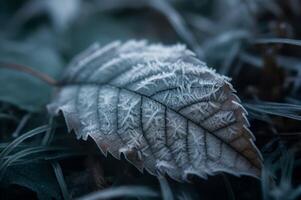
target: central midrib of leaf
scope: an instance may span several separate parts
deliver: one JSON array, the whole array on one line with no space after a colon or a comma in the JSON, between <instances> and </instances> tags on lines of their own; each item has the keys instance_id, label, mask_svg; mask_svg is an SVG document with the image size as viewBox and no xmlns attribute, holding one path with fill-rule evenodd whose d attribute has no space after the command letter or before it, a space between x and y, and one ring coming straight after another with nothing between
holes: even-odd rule
<instances>
[{"instance_id":1,"label":"central midrib of leaf","mask_svg":"<svg viewBox=\"0 0 301 200\"><path fill-rule=\"evenodd\" d=\"M237 150L233 147L227 142L215 134L211 131L204 127L200 124L191 119L188 118L174 109L169 107L161 102L157 100L152 98L152 96L150 96L140 93L136 91L131 90L127 88L116 86L112 84L108 83L96 83L78 82L72 83L68 82L68 83L61 82L59 85L60 87L69 86L97 86L99 87L104 86L108 86L116 88L116 89L125 90L146 98L157 103L174 112L190 122L204 130L206 132L212 135L225 144L230 148L241 156L249 162L253 166L258 169L260 169L255 163L239 151ZM226 127L227 127L230 125L228 124ZM205 144L206 146L206 142L205 140ZM234 123L236 122L235 120Z\"/></svg>"}]
</instances>

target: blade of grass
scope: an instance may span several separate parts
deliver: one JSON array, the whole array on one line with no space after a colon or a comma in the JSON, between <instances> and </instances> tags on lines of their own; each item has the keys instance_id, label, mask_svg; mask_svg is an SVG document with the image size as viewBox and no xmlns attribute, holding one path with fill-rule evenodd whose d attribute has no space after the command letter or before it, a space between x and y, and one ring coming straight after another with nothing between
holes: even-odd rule
<instances>
[{"instance_id":1,"label":"blade of grass","mask_svg":"<svg viewBox=\"0 0 301 200\"><path fill-rule=\"evenodd\" d=\"M301 105L301 101L294 98L292 98L288 97L287 99L286 97L286 101L290 103L297 104Z\"/></svg>"},{"instance_id":2,"label":"blade of grass","mask_svg":"<svg viewBox=\"0 0 301 200\"><path fill-rule=\"evenodd\" d=\"M173 7L168 1L156 0L152 0L154 1L147 1L150 7L158 11L164 15L173 27L176 32L192 49L196 52L198 56L201 56L202 54L200 47L197 40L193 34L187 27L185 21L179 13Z\"/></svg>"},{"instance_id":3,"label":"blade of grass","mask_svg":"<svg viewBox=\"0 0 301 200\"><path fill-rule=\"evenodd\" d=\"M261 187L263 199L265 200L269 199L269 190L270 180L271 182L270 178L270 175L269 170L266 170L269 168L267 164L266 163L263 169L262 168L261 177Z\"/></svg>"},{"instance_id":4,"label":"blade of grass","mask_svg":"<svg viewBox=\"0 0 301 200\"><path fill-rule=\"evenodd\" d=\"M7 168L13 163L20 159L33 154L38 153L44 152L47 151L53 151L62 149L63 148L54 147L50 147L38 146L40 147L36 147L28 148L24 150L18 152L13 155L15 156L9 157L11 158L4 161L5 162L0 163L0 182L3 177Z\"/></svg>"},{"instance_id":5,"label":"blade of grass","mask_svg":"<svg viewBox=\"0 0 301 200\"><path fill-rule=\"evenodd\" d=\"M256 102L244 103L244 105L246 109L256 113L260 114L264 113L272 115L284 117L296 120L301 120L301 115L300 117L301 110L301 106L296 104L281 103L273 102L267 102L260 101Z\"/></svg>"},{"instance_id":6,"label":"blade of grass","mask_svg":"<svg viewBox=\"0 0 301 200\"><path fill-rule=\"evenodd\" d=\"M43 133L49 129L48 125L43 125L24 134L20 136L13 141L8 145L7 144L6 148L1 151L0 156L0 160L4 157L8 155L11 152L21 143L25 140L39 134Z\"/></svg>"},{"instance_id":7,"label":"blade of grass","mask_svg":"<svg viewBox=\"0 0 301 200\"><path fill-rule=\"evenodd\" d=\"M162 197L163 200L173 200L174 198L173 194L168 182L165 177L160 175L158 178L160 185Z\"/></svg>"},{"instance_id":8,"label":"blade of grass","mask_svg":"<svg viewBox=\"0 0 301 200\"><path fill-rule=\"evenodd\" d=\"M101 191L94 192L85 196L78 198L78 200L96 200L109 199L121 197L157 197L159 196L157 192L146 187L142 186L122 186L118 187L101 190Z\"/></svg>"},{"instance_id":9,"label":"blade of grass","mask_svg":"<svg viewBox=\"0 0 301 200\"><path fill-rule=\"evenodd\" d=\"M179 195L178 194L177 199L182 200L193 200L197 198L193 197L191 192L189 191L181 191Z\"/></svg>"},{"instance_id":10,"label":"blade of grass","mask_svg":"<svg viewBox=\"0 0 301 200\"><path fill-rule=\"evenodd\" d=\"M285 44L290 45L301 46L301 40L292 39L286 38L262 38L254 40L254 43L257 44Z\"/></svg>"},{"instance_id":11,"label":"blade of grass","mask_svg":"<svg viewBox=\"0 0 301 200\"><path fill-rule=\"evenodd\" d=\"M212 50L214 50L220 46L230 42L232 43L245 40L250 38L251 36L249 32L245 30L241 29L235 29L227 31L220 33L222 34L217 35L210 40L206 40L203 42L202 47L204 49L204 53L206 54L211 53Z\"/></svg>"},{"instance_id":12,"label":"blade of grass","mask_svg":"<svg viewBox=\"0 0 301 200\"><path fill-rule=\"evenodd\" d=\"M25 115L21 120L16 129L13 133L12 135L14 138L18 137L21 131L24 127L28 121L31 116L31 114L29 113Z\"/></svg>"},{"instance_id":13,"label":"blade of grass","mask_svg":"<svg viewBox=\"0 0 301 200\"><path fill-rule=\"evenodd\" d=\"M71 198L71 197L68 191L67 186L64 179L63 173L61 167L58 162L54 161L52 162L51 163L51 164L53 168L55 174L59 185L64 199L66 200L70 200Z\"/></svg>"},{"instance_id":14,"label":"blade of grass","mask_svg":"<svg viewBox=\"0 0 301 200\"><path fill-rule=\"evenodd\" d=\"M16 122L20 121L15 117L9 114L4 113L0 113L0 119L4 119L11 120L15 122Z\"/></svg>"},{"instance_id":15,"label":"blade of grass","mask_svg":"<svg viewBox=\"0 0 301 200\"><path fill-rule=\"evenodd\" d=\"M293 199L291 200L297 199L300 194L300 186L294 189L292 178L293 180L293 171L296 166L294 163L294 152L283 148L279 148L268 156L266 160L262 171L261 184L263 195L263 200L276 199Z\"/></svg>"},{"instance_id":16,"label":"blade of grass","mask_svg":"<svg viewBox=\"0 0 301 200\"><path fill-rule=\"evenodd\" d=\"M232 65L240 50L241 46L241 45L242 44L238 43L234 45L233 46L228 53L228 55L226 57L220 70L220 73L224 75L228 75L230 71Z\"/></svg>"},{"instance_id":17,"label":"blade of grass","mask_svg":"<svg viewBox=\"0 0 301 200\"><path fill-rule=\"evenodd\" d=\"M12 166L17 165L21 165L29 163L31 163L39 161L48 161L61 160L63 159L72 157L86 155L83 153L79 153L69 152L71 153L65 152L61 152L57 154L59 155L46 155L42 153L41 155L36 156L33 158L20 159L12 164L10 165Z\"/></svg>"},{"instance_id":18,"label":"blade of grass","mask_svg":"<svg viewBox=\"0 0 301 200\"><path fill-rule=\"evenodd\" d=\"M219 24L216 23L218 22L213 21L209 18L200 15L198 14L188 13L185 15L188 20L187 21L189 24L199 31L205 34L212 35L216 35L214 34L218 33Z\"/></svg>"},{"instance_id":19,"label":"blade of grass","mask_svg":"<svg viewBox=\"0 0 301 200\"><path fill-rule=\"evenodd\" d=\"M52 117L49 119L49 123L48 126L50 127L46 132L46 133L43 138L42 143L42 145L46 145L50 144L50 143L52 140L53 139L56 128L56 123L55 125L54 117Z\"/></svg>"},{"instance_id":20,"label":"blade of grass","mask_svg":"<svg viewBox=\"0 0 301 200\"><path fill-rule=\"evenodd\" d=\"M301 60L297 58L293 57L284 56L282 55L278 55L276 59L279 64L279 67L283 67L284 69L291 70L301 71ZM243 52L239 54L239 58L246 63L247 63L255 67L261 68L263 65L263 58L249 53Z\"/></svg>"}]
</instances>

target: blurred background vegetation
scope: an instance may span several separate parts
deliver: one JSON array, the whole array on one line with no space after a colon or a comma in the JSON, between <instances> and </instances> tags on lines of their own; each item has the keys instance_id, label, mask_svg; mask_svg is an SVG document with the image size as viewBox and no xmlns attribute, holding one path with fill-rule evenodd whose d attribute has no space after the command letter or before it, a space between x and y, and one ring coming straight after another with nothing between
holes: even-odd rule
<instances>
[{"instance_id":1,"label":"blurred background vegetation","mask_svg":"<svg viewBox=\"0 0 301 200\"><path fill-rule=\"evenodd\" d=\"M295 0L0 0L0 61L25 65L57 79L72 57L97 41L102 45L115 40L142 39L165 44L184 43L196 53L198 57L220 73L232 77L232 82L249 114L252 129L257 139L256 143L263 154L265 161L261 181L248 177L239 178L226 174L222 174L203 180L196 178L190 183L178 183L168 178L155 178L146 173L142 174L124 160L118 161L110 157L104 158L92 141L78 141L73 134L68 134L62 118L55 119L49 118L45 105L50 101L54 91L52 87L27 74L0 68L0 199L68 199L82 197L86 199L105 199L115 197L123 199L291 199L300 199L301 189L300 158L301 139L301 39L301 0Z\"/></svg>"}]
</instances>

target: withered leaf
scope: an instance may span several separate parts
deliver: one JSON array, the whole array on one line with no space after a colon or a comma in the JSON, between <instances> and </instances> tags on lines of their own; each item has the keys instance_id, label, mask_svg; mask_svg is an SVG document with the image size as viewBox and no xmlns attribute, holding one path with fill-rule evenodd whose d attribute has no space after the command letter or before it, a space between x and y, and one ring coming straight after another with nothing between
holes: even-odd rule
<instances>
[{"instance_id":1,"label":"withered leaf","mask_svg":"<svg viewBox=\"0 0 301 200\"><path fill-rule=\"evenodd\" d=\"M78 138L87 139L88 136L92 137L104 154L110 153L120 160L120 153L124 154L128 161L141 170L145 169L153 175L166 174L179 181L185 181L190 173L204 178L218 172L226 172L236 175L247 175L259 177L262 160L260 153L253 143L254 137L248 128L249 124L246 118L246 111L239 103L239 99L235 94L228 78L217 74L204 63L195 58L193 53L181 45L168 46L156 45L150 45L143 41L129 41L125 43L114 42L101 48L97 43L75 58L70 64L62 78L60 87L56 97L48 107L49 111L54 115L63 112L69 131L74 130Z\"/></svg>"}]
</instances>

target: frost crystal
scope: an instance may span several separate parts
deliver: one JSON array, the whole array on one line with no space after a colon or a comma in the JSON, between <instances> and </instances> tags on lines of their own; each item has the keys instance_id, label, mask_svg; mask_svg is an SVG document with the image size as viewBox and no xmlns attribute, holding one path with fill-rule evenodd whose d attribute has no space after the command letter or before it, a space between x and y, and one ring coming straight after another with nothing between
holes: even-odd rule
<instances>
[{"instance_id":1,"label":"frost crystal","mask_svg":"<svg viewBox=\"0 0 301 200\"><path fill-rule=\"evenodd\" d=\"M115 42L101 48L96 44L91 47L73 60L67 69L61 81L62 86L56 97L48 107L50 112L54 115L62 111L67 123L69 130L74 130L79 138L87 139L88 136L92 137L104 154L110 153L116 158L120 159L120 153L124 153L127 159L140 170L146 169L150 174L157 175L166 173L171 177L180 181L187 181L187 175L192 174L205 178L210 175L223 171L236 175L247 175L258 177L260 173L262 159L260 154L253 142L254 137L248 128L249 124L245 116L247 111L239 104L239 100L227 78L216 73L210 69L202 62L195 58L193 53L181 45L171 46L149 45L144 41L129 41L125 43Z\"/></svg>"}]
</instances>

